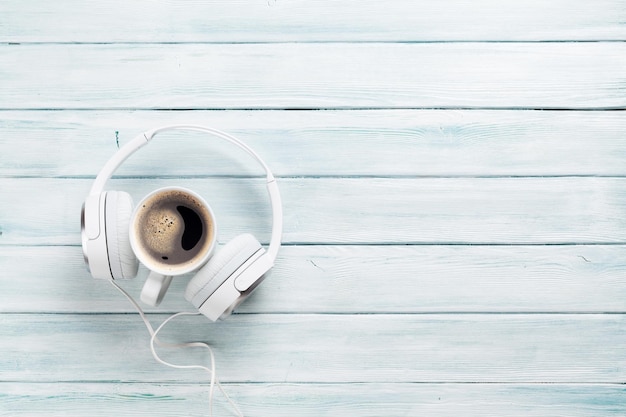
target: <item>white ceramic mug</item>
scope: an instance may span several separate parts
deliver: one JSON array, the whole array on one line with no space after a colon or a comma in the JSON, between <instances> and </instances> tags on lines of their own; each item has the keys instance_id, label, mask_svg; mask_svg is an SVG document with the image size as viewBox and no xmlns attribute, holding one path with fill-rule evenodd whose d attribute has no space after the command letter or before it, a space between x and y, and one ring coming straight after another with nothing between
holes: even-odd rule
<instances>
[{"instance_id":1,"label":"white ceramic mug","mask_svg":"<svg viewBox=\"0 0 626 417\"><path fill-rule=\"evenodd\" d=\"M215 217L210 207L202 197L187 189L179 187L165 187L151 192L138 203L131 217L129 231L131 247L139 261L151 271L141 293L141 300L147 304L155 306L160 303L173 277L195 271L204 265L213 253L216 243L217 231Z\"/></svg>"}]
</instances>

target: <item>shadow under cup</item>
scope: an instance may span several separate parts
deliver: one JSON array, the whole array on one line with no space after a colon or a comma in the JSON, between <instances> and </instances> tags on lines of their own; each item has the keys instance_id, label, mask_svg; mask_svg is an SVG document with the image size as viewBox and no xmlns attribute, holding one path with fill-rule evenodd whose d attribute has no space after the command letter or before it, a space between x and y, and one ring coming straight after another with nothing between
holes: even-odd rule
<instances>
[{"instance_id":1,"label":"shadow under cup","mask_svg":"<svg viewBox=\"0 0 626 417\"><path fill-rule=\"evenodd\" d=\"M216 238L216 227L214 215L208 204L198 195L191 191L180 187L168 187L154 191L144 198L136 207L132 215L130 225L130 240L132 249L139 260L150 270L168 276L178 275L193 271L205 264L214 249Z\"/></svg>"}]
</instances>

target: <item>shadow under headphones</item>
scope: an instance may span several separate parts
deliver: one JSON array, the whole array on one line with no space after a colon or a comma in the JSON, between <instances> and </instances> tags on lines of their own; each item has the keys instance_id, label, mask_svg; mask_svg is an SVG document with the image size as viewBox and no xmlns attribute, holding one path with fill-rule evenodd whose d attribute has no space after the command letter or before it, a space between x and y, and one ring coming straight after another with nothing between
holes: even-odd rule
<instances>
[{"instance_id":1,"label":"shadow under headphones","mask_svg":"<svg viewBox=\"0 0 626 417\"><path fill-rule=\"evenodd\" d=\"M270 243L266 250L251 234L238 235L200 267L188 284L184 295L200 312L213 321L226 318L258 285L273 266L281 244L282 224L282 208L279 190L273 175L263 160L248 146L235 137L213 128L194 125L169 125L150 130L137 136L119 150L104 166L97 176L82 207L81 216L81 235L83 254L88 269L94 278L110 280L132 279L137 275L139 262L131 247L129 233L133 204L132 199L128 193L121 191L104 191L105 184L128 157L152 140L157 134L172 130L196 131L208 134L234 144L248 153L262 166L266 173L267 189L271 204L273 222ZM149 304L156 305L160 302L169 284L167 280L156 289L151 289L156 295L147 297ZM143 296L145 291L150 292L149 279L142 293L142 301L146 301Z\"/></svg>"}]
</instances>

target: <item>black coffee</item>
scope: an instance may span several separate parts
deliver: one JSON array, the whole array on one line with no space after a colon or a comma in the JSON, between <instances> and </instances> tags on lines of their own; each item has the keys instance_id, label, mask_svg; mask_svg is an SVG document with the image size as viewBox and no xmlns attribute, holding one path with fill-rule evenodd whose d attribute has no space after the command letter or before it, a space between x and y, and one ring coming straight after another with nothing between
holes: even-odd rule
<instances>
[{"instance_id":1,"label":"black coffee","mask_svg":"<svg viewBox=\"0 0 626 417\"><path fill-rule=\"evenodd\" d=\"M181 245L184 250L188 251L193 249L200 241L203 235L204 228L201 217L192 208L181 205L176 207L177 210L182 217L184 228L181 240Z\"/></svg>"}]
</instances>

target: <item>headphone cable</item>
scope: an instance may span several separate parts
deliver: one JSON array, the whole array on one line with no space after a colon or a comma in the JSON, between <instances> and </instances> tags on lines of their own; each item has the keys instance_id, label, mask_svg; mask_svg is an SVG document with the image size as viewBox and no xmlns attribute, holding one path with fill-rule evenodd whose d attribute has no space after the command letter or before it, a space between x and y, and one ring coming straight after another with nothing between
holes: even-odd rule
<instances>
[{"instance_id":1,"label":"headphone cable","mask_svg":"<svg viewBox=\"0 0 626 417\"><path fill-rule=\"evenodd\" d=\"M108 280L112 285L125 296L127 300L131 303L144 323L151 337L150 342L150 350L155 360L163 365L177 369L200 369L210 373L209 402L210 417L213 417L213 405L214 387L217 386L228 402L232 406L238 417L244 417L238 406L227 394L216 376L215 357L212 349L206 342L189 342L173 344L159 341L158 334L168 322L177 317L184 315L199 315L201 312L181 312L171 315L160 324L155 331L147 318L143 310L130 294L114 281ZM210 356L211 368L200 365L179 365L168 362L162 359L156 351L155 345L168 348L202 347L208 349Z\"/></svg>"}]
</instances>

